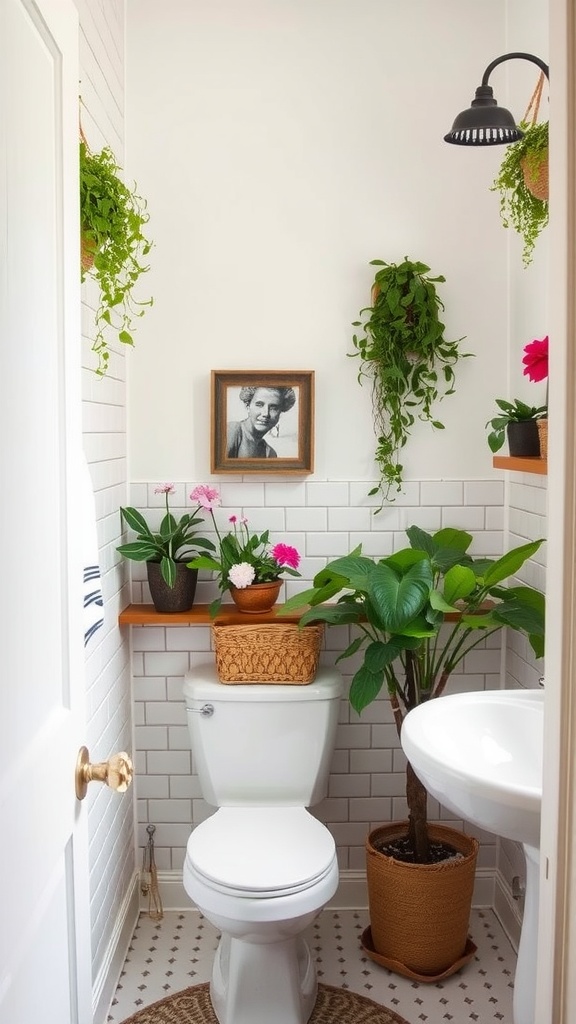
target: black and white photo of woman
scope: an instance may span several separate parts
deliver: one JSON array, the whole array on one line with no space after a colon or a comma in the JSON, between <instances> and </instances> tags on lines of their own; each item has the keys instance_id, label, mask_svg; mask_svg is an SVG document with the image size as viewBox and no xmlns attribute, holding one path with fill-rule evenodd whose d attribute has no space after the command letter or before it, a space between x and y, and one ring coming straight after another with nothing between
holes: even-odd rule
<instances>
[{"instance_id":1,"label":"black and white photo of woman","mask_svg":"<svg viewBox=\"0 0 576 1024\"><path fill-rule=\"evenodd\" d=\"M282 386L255 385L238 388L228 387L227 392L227 457L243 459L262 458L292 458L298 455L298 435L297 388Z\"/></svg>"}]
</instances>

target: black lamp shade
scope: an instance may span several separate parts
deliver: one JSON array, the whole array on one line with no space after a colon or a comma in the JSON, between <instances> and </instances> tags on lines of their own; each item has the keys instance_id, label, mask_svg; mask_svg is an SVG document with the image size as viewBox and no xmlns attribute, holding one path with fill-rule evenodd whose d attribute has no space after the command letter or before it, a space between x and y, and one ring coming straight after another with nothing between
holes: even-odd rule
<instances>
[{"instance_id":1,"label":"black lamp shade","mask_svg":"<svg viewBox=\"0 0 576 1024\"><path fill-rule=\"evenodd\" d=\"M520 140L525 134L516 124L512 114L506 109L498 106L490 86L480 86L476 91L476 97L469 108L458 114L450 132L443 137L446 142L458 145L473 146L483 146L512 143Z\"/></svg>"},{"instance_id":2,"label":"black lamp shade","mask_svg":"<svg viewBox=\"0 0 576 1024\"><path fill-rule=\"evenodd\" d=\"M538 67L549 80L549 66L542 60L533 54L522 52L511 52L498 57L489 64L484 72L481 84L476 90L475 98L469 109L461 112L456 118L450 132L444 136L444 140L449 143L466 146L484 146L515 143L523 137L524 133L516 124L512 114L507 110L498 106L488 81L493 70L503 62L513 59L526 59Z\"/></svg>"}]
</instances>

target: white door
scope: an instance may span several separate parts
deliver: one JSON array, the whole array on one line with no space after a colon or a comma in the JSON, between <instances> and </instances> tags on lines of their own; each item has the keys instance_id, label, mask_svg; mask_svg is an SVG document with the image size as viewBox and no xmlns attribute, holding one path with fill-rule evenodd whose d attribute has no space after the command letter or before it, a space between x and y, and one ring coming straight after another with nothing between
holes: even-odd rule
<instances>
[{"instance_id":1,"label":"white door","mask_svg":"<svg viewBox=\"0 0 576 1024\"><path fill-rule=\"evenodd\" d=\"M78 16L71 0L0 0L0 538L0 661L0 1024L91 1024L90 948L85 815L75 797L74 773L77 751L84 739L83 695L84 681L81 550L75 491L81 452L78 208Z\"/></svg>"}]
</instances>

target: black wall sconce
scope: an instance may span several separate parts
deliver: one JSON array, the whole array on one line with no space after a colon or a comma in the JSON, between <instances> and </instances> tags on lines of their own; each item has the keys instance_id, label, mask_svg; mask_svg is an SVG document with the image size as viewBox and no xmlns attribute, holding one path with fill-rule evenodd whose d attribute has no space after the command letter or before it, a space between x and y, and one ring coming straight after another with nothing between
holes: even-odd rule
<instances>
[{"instance_id":1,"label":"black wall sconce","mask_svg":"<svg viewBox=\"0 0 576 1024\"><path fill-rule=\"evenodd\" d=\"M476 89L475 98L468 109L460 113L456 118L450 132L443 139L449 143L466 146L480 146L515 143L523 137L524 133L517 125L513 116L508 110L499 106L494 98L492 89L488 84L489 75L499 64L512 59L524 59L536 64L549 80L549 66L536 56L521 52L512 52L499 57L492 61L484 72L481 85Z\"/></svg>"}]
</instances>

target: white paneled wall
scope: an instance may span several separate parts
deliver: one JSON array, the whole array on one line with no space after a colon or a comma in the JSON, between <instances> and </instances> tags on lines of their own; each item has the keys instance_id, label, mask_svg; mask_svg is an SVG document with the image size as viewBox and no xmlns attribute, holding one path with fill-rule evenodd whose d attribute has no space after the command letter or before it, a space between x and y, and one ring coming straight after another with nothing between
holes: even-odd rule
<instances>
[{"instance_id":1,"label":"white paneled wall","mask_svg":"<svg viewBox=\"0 0 576 1024\"><path fill-rule=\"evenodd\" d=\"M97 362L91 350L98 290L90 279L83 286L82 333L82 381L84 446L94 489L104 605L104 628L96 633L87 650L86 674L88 719L86 741L92 761L105 760L118 750L132 750L132 705L129 644L116 625L118 614L128 601L115 548L119 541L119 506L125 502L127 466L126 453L126 357L113 342L108 375L102 380L93 373ZM116 980L111 966L122 922L123 909L133 885L135 872L134 835L134 810L132 790L121 796L102 786L91 786L87 795L90 837L90 881L92 941L92 967L95 1007L106 1001L108 985ZM76 0L80 18L81 80L79 84L81 123L90 148L96 152L108 144L122 167L124 159L124 0Z\"/></svg>"},{"instance_id":2,"label":"white paneled wall","mask_svg":"<svg viewBox=\"0 0 576 1024\"><path fill-rule=\"evenodd\" d=\"M493 479L412 482L395 504L376 516L370 508L366 483L307 481L285 483L249 480L221 484L222 506L218 511L218 526L226 531L229 514L241 512L255 529L271 528L274 540L284 540L297 546L303 556L301 567L304 578L287 583L289 593L304 588L327 560L361 543L366 554L384 555L407 544L404 530L413 523L431 531L447 526L466 528L473 534L473 554L497 557L502 553L504 481ZM141 847L146 841L145 824L156 824L157 862L162 871L180 871L191 825L200 822L212 809L203 802L193 768L182 693L183 674L190 668L213 659L209 627L152 626L132 627L137 764L137 790ZM364 870L364 839L370 826L405 816L404 781L405 764L385 695L358 717L343 698L328 796L314 811L336 836L341 869ZM492 636L487 647L473 651L452 680L450 690L487 688L500 686L501 638ZM132 484L131 503L142 510L150 523L162 516L161 497L153 493L156 482ZM321 663L332 665L348 643L348 627L328 628ZM133 601L150 601L144 564L131 563ZM170 507L177 517L190 505L186 498L197 482L179 483ZM483 833L480 867L493 868L496 862L496 839ZM197 603L209 602L217 594L216 584L207 577L198 583ZM348 682L356 664L352 659L339 664ZM431 800L431 816L451 819Z\"/></svg>"}]
</instances>

